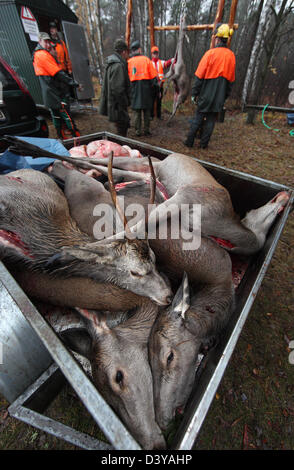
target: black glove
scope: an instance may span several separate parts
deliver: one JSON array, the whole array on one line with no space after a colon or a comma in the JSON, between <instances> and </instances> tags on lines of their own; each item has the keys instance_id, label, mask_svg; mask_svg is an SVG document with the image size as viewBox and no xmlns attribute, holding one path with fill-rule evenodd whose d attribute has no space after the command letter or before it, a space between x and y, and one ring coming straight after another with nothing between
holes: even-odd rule
<instances>
[{"instance_id":1,"label":"black glove","mask_svg":"<svg viewBox=\"0 0 294 470\"><path fill-rule=\"evenodd\" d=\"M73 79L72 79L70 83L68 84L71 86L75 87L76 88L80 86L80 84Z\"/></svg>"},{"instance_id":2,"label":"black glove","mask_svg":"<svg viewBox=\"0 0 294 470\"><path fill-rule=\"evenodd\" d=\"M70 86L77 87L79 87L79 83L78 83L71 77L66 73L63 71L59 71L55 76L61 81L64 83L65 83Z\"/></svg>"}]
</instances>

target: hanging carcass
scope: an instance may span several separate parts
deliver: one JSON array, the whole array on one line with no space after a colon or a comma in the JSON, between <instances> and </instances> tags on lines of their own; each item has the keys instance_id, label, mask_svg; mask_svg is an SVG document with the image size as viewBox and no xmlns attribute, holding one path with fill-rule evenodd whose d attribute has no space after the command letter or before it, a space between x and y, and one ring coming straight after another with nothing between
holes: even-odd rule
<instances>
[{"instance_id":1,"label":"hanging carcass","mask_svg":"<svg viewBox=\"0 0 294 470\"><path fill-rule=\"evenodd\" d=\"M186 71L186 67L184 62L183 53L183 48L185 33L186 25L185 16L181 15L180 24L179 37L176 51L174 59L170 68L168 72L165 76L168 83L172 80L174 87L174 95L173 110L168 122L169 123L175 114L179 106L184 103L188 96L190 92L190 79Z\"/></svg>"}]
</instances>

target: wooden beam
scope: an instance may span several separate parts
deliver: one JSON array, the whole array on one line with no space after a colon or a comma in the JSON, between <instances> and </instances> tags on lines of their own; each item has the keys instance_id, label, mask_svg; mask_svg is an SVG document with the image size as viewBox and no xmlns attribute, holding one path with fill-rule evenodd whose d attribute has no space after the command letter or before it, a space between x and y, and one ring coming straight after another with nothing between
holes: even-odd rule
<instances>
[{"instance_id":1,"label":"wooden beam","mask_svg":"<svg viewBox=\"0 0 294 470\"><path fill-rule=\"evenodd\" d=\"M149 25L148 29L150 30L150 45L151 49L155 44L154 33L154 15L153 0L148 0L149 18Z\"/></svg>"},{"instance_id":2,"label":"wooden beam","mask_svg":"<svg viewBox=\"0 0 294 470\"><path fill-rule=\"evenodd\" d=\"M262 110L266 108L266 111L281 112L291 113L294 112L294 108L290 109L292 108L279 107L273 106L259 105L255 105L245 104L244 107L244 109L253 109Z\"/></svg>"},{"instance_id":3,"label":"wooden beam","mask_svg":"<svg viewBox=\"0 0 294 470\"><path fill-rule=\"evenodd\" d=\"M132 0L128 0L127 14L126 21L126 28L125 41L128 46L129 49L130 47L130 40L131 30L132 12Z\"/></svg>"},{"instance_id":4,"label":"wooden beam","mask_svg":"<svg viewBox=\"0 0 294 470\"><path fill-rule=\"evenodd\" d=\"M214 24L204 24L200 25L187 25L185 29L189 31L198 30L213 30L214 28ZM179 30L180 28L180 26L176 25L170 25L166 26L154 26L153 30L154 29L156 31L168 31ZM238 29L239 24L234 24L233 27L233 29ZM150 29L150 26L147 26L147 29Z\"/></svg>"},{"instance_id":5,"label":"wooden beam","mask_svg":"<svg viewBox=\"0 0 294 470\"><path fill-rule=\"evenodd\" d=\"M235 20L236 11L238 2L238 0L232 0L231 6L230 10L229 23L228 22L230 28L232 28ZM230 46L232 37L229 37L227 44L229 48Z\"/></svg>"},{"instance_id":6,"label":"wooden beam","mask_svg":"<svg viewBox=\"0 0 294 470\"><path fill-rule=\"evenodd\" d=\"M219 0L219 1L215 18L214 22L213 29L214 30L217 24L222 22L224 8L225 0ZM211 43L210 44L210 48L213 48L215 45L215 37L216 36L212 35Z\"/></svg>"}]
</instances>

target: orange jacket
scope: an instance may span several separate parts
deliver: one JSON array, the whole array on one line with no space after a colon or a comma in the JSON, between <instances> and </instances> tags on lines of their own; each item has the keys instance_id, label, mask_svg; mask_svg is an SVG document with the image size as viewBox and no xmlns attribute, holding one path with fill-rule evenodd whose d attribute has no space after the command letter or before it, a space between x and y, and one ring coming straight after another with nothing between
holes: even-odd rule
<instances>
[{"instance_id":1,"label":"orange jacket","mask_svg":"<svg viewBox=\"0 0 294 470\"><path fill-rule=\"evenodd\" d=\"M235 56L233 52L229 49L224 47L217 47L209 50L205 53L200 62L194 74L200 79L214 79L219 77L223 77L229 81L229 82L233 82L235 79Z\"/></svg>"},{"instance_id":2,"label":"orange jacket","mask_svg":"<svg viewBox=\"0 0 294 470\"><path fill-rule=\"evenodd\" d=\"M164 69L170 66L172 61L171 59L170 59L166 61L160 59L154 58L152 58L152 62L157 72L158 76L158 80L160 84L165 82L164 77Z\"/></svg>"},{"instance_id":3,"label":"orange jacket","mask_svg":"<svg viewBox=\"0 0 294 470\"><path fill-rule=\"evenodd\" d=\"M34 52L33 67L34 65L35 74L38 76L50 76L52 77L62 70L61 66L57 63L53 56L49 52L44 49L39 49Z\"/></svg>"},{"instance_id":4,"label":"orange jacket","mask_svg":"<svg viewBox=\"0 0 294 470\"><path fill-rule=\"evenodd\" d=\"M68 51L64 41L60 39L59 41L54 43L55 50L56 52L57 60L63 70L68 73L72 73L72 65L70 60L69 57Z\"/></svg>"},{"instance_id":5,"label":"orange jacket","mask_svg":"<svg viewBox=\"0 0 294 470\"><path fill-rule=\"evenodd\" d=\"M157 77L157 72L154 67L151 60L147 57L142 55L136 55L128 60L128 70L130 81L149 80Z\"/></svg>"}]
</instances>

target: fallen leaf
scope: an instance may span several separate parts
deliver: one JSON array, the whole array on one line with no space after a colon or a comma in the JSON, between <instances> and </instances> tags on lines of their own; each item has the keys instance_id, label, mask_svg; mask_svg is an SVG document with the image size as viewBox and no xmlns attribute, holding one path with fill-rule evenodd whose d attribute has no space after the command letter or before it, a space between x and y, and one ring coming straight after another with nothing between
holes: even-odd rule
<instances>
[{"instance_id":1,"label":"fallen leaf","mask_svg":"<svg viewBox=\"0 0 294 470\"><path fill-rule=\"evenodd\" d=\"M240 416L240 417L236 419L232 422L231 427L235 426L242 418L242 416Z\"/></svg>"},{"instance_id":2,"label":"fallen leaf","mask_svg":"<svg viewBox=\"0 0 294 470\"><path fill-rule=\"evenodd\" d=\"M7 410L3 410L5 411L1 412L0 417L2 421L5 421L8 416L8 414L9 414Z\"/></svg>"}]
</instances>

